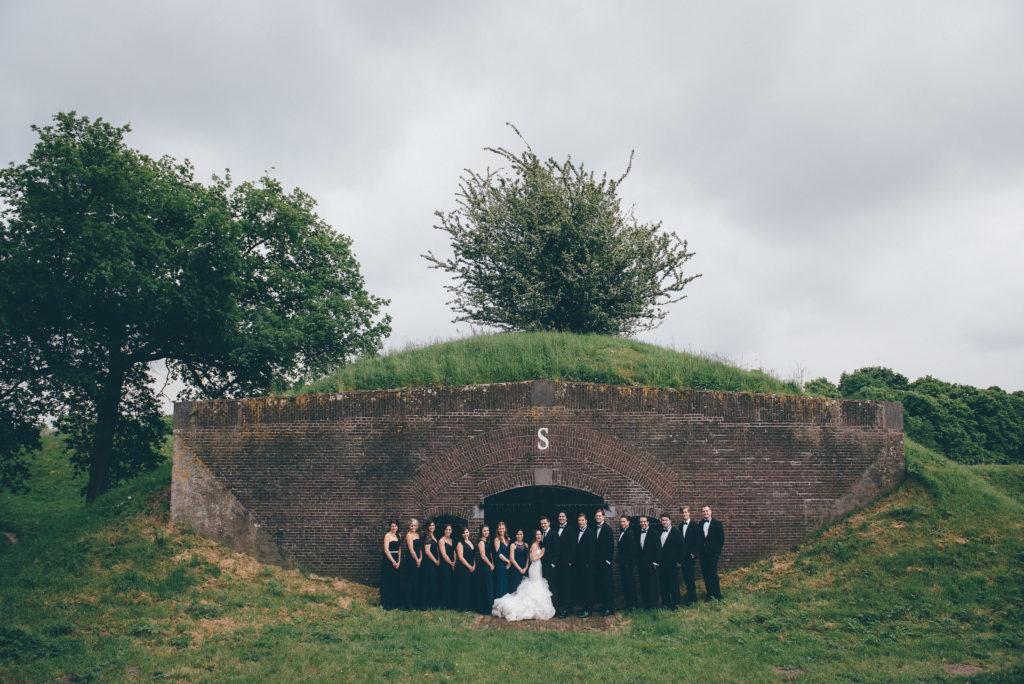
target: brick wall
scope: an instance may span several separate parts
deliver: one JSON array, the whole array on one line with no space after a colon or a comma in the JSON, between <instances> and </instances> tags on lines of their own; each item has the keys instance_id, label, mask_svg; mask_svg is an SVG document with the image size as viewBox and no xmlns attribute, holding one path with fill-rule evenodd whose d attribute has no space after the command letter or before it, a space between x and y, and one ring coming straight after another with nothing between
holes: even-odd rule
<instances>
[{"instance_id":1,"label":"brick wall","mask_svg":"<svg viewBox=\"0 0 1024 684\"><path fill-rule=\"evenodd\" d=\"M375 583L386 520L451 515L474 520L485 497L510 489L541 483L582 489L602 496L615 515L670 512L677 521L679 506L709 504L727 529L722 566L741 564L793 546L823 524L878 496L901 481L904 471L901 407L897 404L740 393L669 390L541 381L503 384L175 404L172 519L264 559ZM544 427L547 445L537 435Z\"/></svg>"}]
</instances>

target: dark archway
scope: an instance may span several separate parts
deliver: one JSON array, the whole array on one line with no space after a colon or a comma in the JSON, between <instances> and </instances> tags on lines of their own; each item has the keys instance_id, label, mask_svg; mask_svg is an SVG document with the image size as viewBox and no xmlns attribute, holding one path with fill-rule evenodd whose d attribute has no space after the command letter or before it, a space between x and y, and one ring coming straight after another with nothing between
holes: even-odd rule
<instances>
[{"instance_id":1,"label":"dark archway","mask_svg":"<svg viewBox=\"0 0 1024 684\"><path fill-rule=\"evenodd\" d=\"M484 511L485 521L494 532L496 524L500 521L505 521L509 529L509 536L513 537L516 529L521 527L529 538L530 530L539 529L539 517L547 515L553 526L557 525L557 513L562 510L567 512L570 526L575 526L578 514L582 512L592 521L595 510L606 507L602 496L581 490L558 486L528 486L509 490L492 495L484 500Z\"/></svg>"},{"instance_id":2,"label":"dark archway","mask_svg":"<svg viewBox=\"0 0 1024 684\"><path fill-rule=\"evenodd\" d=\"M450 515L440 515L433 518L432 519L436 526L435 531L435 536L439 539L443 536L445 525L449 524L452 525L452 538L457 542L461 537L461 530L468 526L468 521L462 517ZM470 530L474 533L476 531Z\"/></svg>"}]
</instances>

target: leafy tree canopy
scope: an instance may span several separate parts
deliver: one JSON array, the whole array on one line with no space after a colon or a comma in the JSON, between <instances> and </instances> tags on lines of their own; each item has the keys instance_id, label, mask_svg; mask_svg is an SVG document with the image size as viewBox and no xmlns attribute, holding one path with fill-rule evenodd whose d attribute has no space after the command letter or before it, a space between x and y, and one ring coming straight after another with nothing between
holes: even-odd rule
<instances>
[{"instance_id":1,"label":"leafy tree canopy","mask_svg":"<svg viewBox=\"0 0 1024 684\"><path fill-rule=\"evenodd\" d=\"M192 164L165 157L156 160L124 145L129 129L70 113L57 114L52 125L33 128L40 138L26 162L0 170L0 350L0 393L17 399L0 414L4 433L22 435L0 451L2 486L23 485L24 467L19 460L33 444L27 430L45 415L58 416L75 463L89 474L85 495L91 500L121 478L157 463L159 444L166 433L148 364L164 358L173 377L183 380L191 396L226 397L264 391L272 386L328 372L352 356L375 353L390 330L390 318L379 314L386 302L367 293L348 239L336 233L314 213L315 200L297 188L289 193L270 176L233 187L229 178L214 177L208 186L195 180Z\"/></svg>"},{"instance_id":2,"label":"leafy tree canopy","mask_svg":"<svg viewBox=\"0 0 1024 684\"><path fill-rule=\"evenodd\" d=\"M807 392L821 396L840 396L844 398L903 402L905 432L915 440L963 463L1024 463L1024 392L1007 393L998 387L984 389L945 382L927 375L912 382L902 375L884 367L869 367L842 374L838 388L823 378L812 381L804 387Z\"/></svg>"},{"instance_id":3,"label":"leafy tree canopy","mask_svg":"<svg viewBox=\"0 0 1024 684\"><path fill-rule=\"evenodd\" d=\"M505 330L552 330L581 333L626 334L658 326L666 315L665 306L683 298L682 289L699 275L684 275L683 267L693 255L675 233L661 232L661 223L641 223L621 208L618 190L632 166L617 180L595 174L572 161L541 160L528 145L519 155L504 148L485 148L508 164L508 169L478 173L467 169L460 181L457 209L448 213L436 212L441 224L434 227L449 234L454 257L442 259L429 252L424 256L432 265L453 275L456 283L445 288L455 296L450 302L460 321L477 323Z\"/></svg>"}]
</instances>

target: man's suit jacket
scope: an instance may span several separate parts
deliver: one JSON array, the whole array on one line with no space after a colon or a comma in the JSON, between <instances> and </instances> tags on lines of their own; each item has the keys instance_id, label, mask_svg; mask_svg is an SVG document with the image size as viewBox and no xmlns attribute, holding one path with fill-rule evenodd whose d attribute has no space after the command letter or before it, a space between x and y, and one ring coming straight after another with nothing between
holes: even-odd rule
<instances>
[{"instance_id":1,"label":"man's suit jacket","mask_svg":"<svg viewBox=\"0 0 1024 684\"><path fill-rule=\"evenodd\" d=\"M678 530L674 527L670 527L664 543L661 542L661 533L665 530L659 527L655 532L657 542L659 549L657 562L663 567L680 562L682 547L681 537Z\"/></svg>"},{"instance_id":2,"label":"man's suit jacket","mask_svg":"<svg viewBox=\"0 0 1024 684\"><path fill-rule=\"evenodd\" d=\"M593 530L588 526L582 530L582 536L578 529L573 539L574 543L571 552L571 561L574 567L584 567L589 566L593 563L595 554L595 536Z\"/></svg>"},{"instance_id":3,"label":"man's suit jacket","mask_svg":"<svg viewBox=\"0 0 1024 684\"><path fill-rule=\"evenodd\" d=\"M558 561L558 541L557 530L553 527L549 527L548 533L545 537L542 531L541 546L545 551L543 562L545 567L556 565Z\"/></svg>"},{"instance_id":4,"label":"man's suit jacket","mask_svg":"<svg viewBox=\"0 0 1024 684\"><path fill-rule=\"evenodd\" d=\"M634 529L631 525L628 529L620 532L620 538L617 544L617 561L620 565L630 566L635 565L640 554L638 536L634 531Z\"/></svg>"},{"instance_id":5,"label":"man's suit jacket","mask_svg":"<svg viewBox=\"0 0 1024 684\"><path fill-rule=\"evenodd\" d=\"M718 557L721 553L724 543L724 528L721 522L711 517L707 535L703 536L703 520L700 525L703 542L701 550L702 555L706 554Z\"/></svg>"},{"instance_id":6,"label":"man's suit jacket","mask_svg":"<svg viewBox=\"0 0 1024 684\"><path fill-rule=\"evenodd\" d=\"M682 543L682 555L683 559L692 558L698 555L703 544L703 536L701 528L701 522L696 520L691 519L687 527L685 535L683 533L683 524L681 523L679 527Z\"/></svg>"},{"instance_id":7,"label":"man's suit jacket","mask_svg":"<svg viewBox=\"0 0 1024 684\"><path fill-rule=\"evenodd\" d=\"M594 563L599 565L610 566L614 558L614 532L606 522L599 527L600 532L595 532L595 540Z\"/></svg>"},{"instance_id":8,"label":"man's suit jacket","mask_svg":"<svg viewBox=\"0 0 1024 684\"><path fill-rule=\"evenodd\" d=\"M658 533L654 529L649 527L647 533L645 542L641 545L642 530L637 530L637 555L638 561L644 564L649 564L657 562L660 552L660 545L658 539Z\"/></svg>"},{"instance_id":9,"label":"man's suit jacket","mask_svg":"<svg viewBox=\"0 0 1024 684\"><path fill-rule=\"evenodd\" d=\"M572 551L575 541L576 529L567 524L563 530L561 536L558 535L558 525L553 527L552 532L555 536L557 562L559 566L567 565L571 560Z\"/></svg>"}]
</instances>

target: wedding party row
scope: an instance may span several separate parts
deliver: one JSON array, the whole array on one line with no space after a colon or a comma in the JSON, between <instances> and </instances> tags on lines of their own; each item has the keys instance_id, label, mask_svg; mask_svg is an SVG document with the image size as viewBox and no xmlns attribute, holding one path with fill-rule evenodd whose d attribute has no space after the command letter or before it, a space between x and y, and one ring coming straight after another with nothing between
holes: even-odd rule
<instances>
[{"instance_id":1,"label":"wedding party row","mask_svg":"<svg viewBox=\"0 0 1024 684\"><path fill-rule=\"evenodd\" d=\"M436 524L429 520L421 534L418 520L412 519L400 539L398 522L392 521L385 535L381 563L380 598L383 609L402 608L408 610L448 609L474 611L514 620L566 617L575 610L578 617L586 618L597 605L603 615L613 614L616 604L612 564L617 564L622 601L625 609L665 607L672 609L697 602L695 570L699 559L706 600L721 600L717 566L724 543L724 527L705 505L700 522L691 521L689 506L681 509L683 521L676 527L667 513L660 516L654 529L647 515L639 515L635 528L627 516L620 517L617 532L606 522L603 509L594 512L592 525L585 514L578 515L576 527L570 527L566 512L559 512L555 528L547 517L540 518L538 528L530 533L518 528L510 539L506 523L498 522L493 538L489 525L483 525L474 541L469 528L445 524L438 539ZM684 602L680 589L680 570L686 591Z\"/></svg>"}]
</instances>

